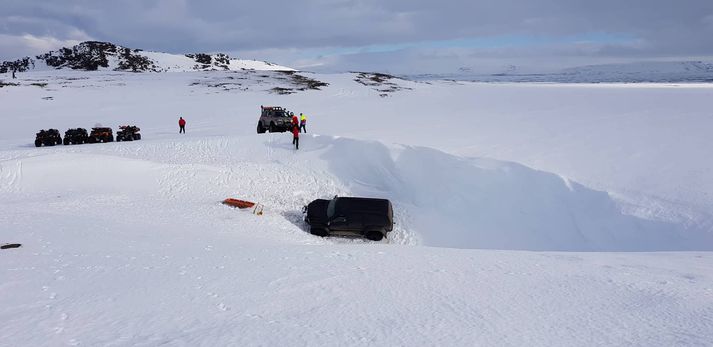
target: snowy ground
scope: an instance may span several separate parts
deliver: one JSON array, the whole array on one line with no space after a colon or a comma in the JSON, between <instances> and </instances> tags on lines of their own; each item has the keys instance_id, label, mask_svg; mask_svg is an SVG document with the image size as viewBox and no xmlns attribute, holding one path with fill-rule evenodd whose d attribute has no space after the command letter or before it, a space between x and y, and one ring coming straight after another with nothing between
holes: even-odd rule
<instances>
[{"instance_id":1,"label":"snowy ground","mask_svg":"<svg viewBox=\"0 0 713 347\"><path fill-rule=\"evenodd\" d=\"M153 74L38 72L23 75L19 85L0 87L0 242L22 242L23 248L0 251L0 341L8 345L320 345L709 345L713 343L713 195L710 135L713 117L706 106L713 97L713 87L706 85L563 85L394 82L401 88L382 98L378 87L357 84L354 75L305 75L331 84L327 87L280 96L272 88L295 87L284 74L272 72L209 72ZM395 204L396 228L387 241L377 243L351 239L313 237L306 232L299 211L309 200L337 195L387 196ZM129 123L141 126L143 141L34 149L33 134L42 128L90 127L97 123L114 127ZM296 153L289 134L254 134L260 105L278 104L308 115L308 131ZM228 196L262 202L267 206L262 217L224 207L219 201ZM179 114L188 120L187 135L176 134Z\"/></svg>"}]
</instances>

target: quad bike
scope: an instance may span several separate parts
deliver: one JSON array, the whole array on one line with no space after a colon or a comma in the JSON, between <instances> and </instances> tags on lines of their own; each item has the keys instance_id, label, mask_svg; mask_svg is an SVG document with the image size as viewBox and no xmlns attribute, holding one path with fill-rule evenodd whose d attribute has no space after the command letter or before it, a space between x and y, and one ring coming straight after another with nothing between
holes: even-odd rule
<instances>
[{"instance_id":1,"label":"quad bike","mask_svg":"<svg viewBox=\"0 0 713 347\"><path fill-rule=\"evenodd\" d=\"M122 141L126 141L141 140L141 134L139 134L140 128L136 126L120 126L118 131L116 135L116 141L118 142Z\"/></svg>"},{"instance_id":2,"label":"quad bike","mask_svg":"<svg viewBox=\"0 0 713 347\"><path fill-rule=\"evenodd\" d=\"M82 144L88 141L89 136L87 130L83 128L77 128L75 129L68 129L65 133L64 138L64 142L63 140L64 145L75 144Z\"/></svg>"},{"instance_id":3,"label":"quad bike","mask_svg":"<svg viewBox=\"0 0 713 347\"><path fill-rule=\"evenodd\" d=\"M35 144L36 147L41 147L42 145L47 146L52 146L62 144L62 139L58 130L56 129L49 129L47 130L40 130L40 132L36 133L36 137Z\"/></svg>"},{"instance_id":4,"label":"quad bike","mask_svg":"<svg viewBox=\"0 0 713 347\"><path fill-rule=\"evenodd\" d=\"M111 128L105 127L94 127L88 137L88 143L109 142L114 142L113 132Z\"/></svg>"}]
</instances>

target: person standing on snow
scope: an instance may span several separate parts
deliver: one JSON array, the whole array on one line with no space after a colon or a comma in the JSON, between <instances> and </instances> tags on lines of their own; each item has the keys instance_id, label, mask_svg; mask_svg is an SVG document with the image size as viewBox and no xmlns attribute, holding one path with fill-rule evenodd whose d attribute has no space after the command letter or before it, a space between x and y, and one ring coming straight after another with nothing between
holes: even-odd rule
<instances>
[{"instance_id":1,"label":"person standing on snow","mask_svg":"<svg viewBox=\"0 0 713 347\"><path fill-rule=\"evenodd\" d=\"M294 126L292 127L293 139L293 144L295 145L295 149L298 150L299 148L299 128L298 126Z\"/></svg>"},{"instance_id":2,"label":"person standing on snow","mask_svg":"<svg viewBox=\"0 0 713 347\"><path fill-rule=\"evenodd\" d=\"M185 135L185 127L186 121L181 117L179 117L179 122L178 120L179 128L179 133L184 133Z\"/></svg>"},{"instance_id":3,"label":"person standing on snow","mask_svg":"<svg viewBox=\"0 0 713 347\"><path fill-rule=\"evenodd\" d=\"M305 133L307 133L306 128L307 117L304 114L300 113L300 132L302 132L304 130Z\"/></svg>"},{"instance_id":4,"label":"person standing on snow","mask_svg":"<svg viewBox=\"0 0 713 347\"><path fill-rule=\"evenodd\" d=\"M292 123L292 127L299 127L299 122L298 117L293 114L295 113L291 113L292 118L291 123Z\"/></svg>"}]
</instances>

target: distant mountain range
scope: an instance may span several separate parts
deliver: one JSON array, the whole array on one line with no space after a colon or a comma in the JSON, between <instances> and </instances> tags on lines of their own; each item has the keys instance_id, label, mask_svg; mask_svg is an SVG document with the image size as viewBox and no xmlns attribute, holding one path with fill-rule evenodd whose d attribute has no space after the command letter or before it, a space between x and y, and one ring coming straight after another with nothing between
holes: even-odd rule
<instances>
[{"instance_id":1,"label":"distant mountain range","mask_svg":"<svg viewBox=\"0 0 713 347\"><path fill-rule=\"evenodd\" d=\"M32 57L26 57L12 61L0 62L0 73L22 72L37 70L67 69L88 71L103 70L141 72L169 72L225 70L248 70L297 71L291 68L263 61L234 59L223 53L208 54L198 53L181 55L132 49L106 42L88 41L69 48L65 48ZM713 63L700 61L674 61L672 62L640 62L621 64L591 65L564 69L556 72L540 73L523 72L519 67L511 65L504 68L502 72L493 74L477 73L469 67L461 67L455 73L435 74L415 74L398 76L408 79L417 80L442 80L492 82L584 83L676 83L680 82L699 83L713 83Z\"/></svg>"},{"instance_id":2,"label":"distant mountain range","mask_svg":"<svg viewBox=\"0 0 713 347\"><path fill-rule=\"evenodd\" d=\"M294 71L294 69L262 61L234 59L223 53L211 54L199 53L182 55L145 51L138 49L132 49L106 42L87 41L70 48L64 48L33 57L26 57L13 61L5 61L0 64L0 73L5 73L13 71L22 72L33 70L60 69L87 70L85 71L104 70L147 72L190 71L225 70L257 70Z\"/></svg>"},{"instance_id":3,"label":"distant mountain range","mask_svg":"<svg viewBox=\"0 0 713 347\"><path fill-rule=\"evenodd\" d=\"M407 75L402 77L419 80L425 80L442 79L460 81L499 82L586 83L668 83L687 82L709 83L713 82L713 63L698 61L677 61L675 62L641 62L621 64L592 65L565 69L557 72L547 73L520 73L516 67L508 65L507 72L494 74L483 74L473 73L467 68L460 68L457 72L450 74L431 74Z\"/></svg>"}]
</instances>

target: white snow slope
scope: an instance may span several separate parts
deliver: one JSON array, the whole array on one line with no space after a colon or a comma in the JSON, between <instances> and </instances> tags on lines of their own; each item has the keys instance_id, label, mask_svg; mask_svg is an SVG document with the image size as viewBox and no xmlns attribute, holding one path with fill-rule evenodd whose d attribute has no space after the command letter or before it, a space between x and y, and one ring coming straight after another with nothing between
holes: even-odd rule
<instances>
[{"instance_id":1,"label":"white snow slope","mask_svg":"<svg viewBox=\"0 0 713 347\"><path fill-rule=\"evenodd\" d=\"M331 83L328 87L281 96L267 91L286 82L280 73L210 72L163 74L35 72L0 90L0 242L22 242L22 248L0 251L0 344L11 346L70 345L562 345L713 345L713 217L709 135L713 121L706 106L713 89L706 85L551 85L424 83L396 81L404 89L379 98L380 92L354 82L354 74L308 76ZM337 195L385 196L394 202L396 225L387 242L315 237L306 232L299 209L313 199ZM91 127L96 123L115 127L129 123L141 126L144 139L136 142L33 148L33 134L41 128ZM293 150L290 134L254 134L260 105L278 104L308 115L308 133L302 135L300 151ZM228 196L265 203L263 217L225 207L218 202ZM176 119L180 115L188 120L186 136L177 134Z\"/></svg>"},{"instance_id":2,"label":"white snow slope","mask_svg":"<svg viewBox=\"0 0 713 347\"><path fill-rule=\"evenodd\" d=\"M196 67L201 65L197 64L195 60L183 55L172 54L159 52L142 51L137 53L148 58L163 71L170 72L184 72L198 70L202 69ZM270 71L274 70L285 71L295 71L294 69L263 61L230 58L228 66L228 70L263 70ZM213 57L213 66L205 69L206 70L214 69L218 70L222 69L217 66Z\"/></svg>"}]
</instances>

